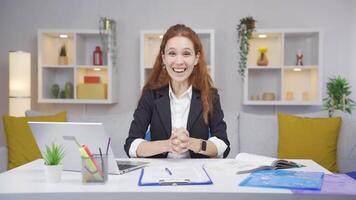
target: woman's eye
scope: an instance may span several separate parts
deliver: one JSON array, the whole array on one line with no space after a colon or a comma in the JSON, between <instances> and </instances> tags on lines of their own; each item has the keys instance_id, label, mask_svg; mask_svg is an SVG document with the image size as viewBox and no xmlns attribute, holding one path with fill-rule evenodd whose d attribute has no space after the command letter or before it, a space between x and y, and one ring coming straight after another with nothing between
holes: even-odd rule
<instances>
[{"instance_id":1,"label":"woman's eye","mask_svg":"<svg viewBox=\"0 0 356 200\"><path fill-rule=\"evenodd\" d=\"M183 56L191 56L191 53L189 52L183 52Z\"/></svg>"},{"instance_id":2,"label":"woman's eye","mask_svg":"<svg viewBox=\"0 0 356 200\"><path fill-rule=\"evenodd\" d=\"M174 52L168 52L168 55L171 56L175 56L177 54Z\"/></svg>"}]
</instances>

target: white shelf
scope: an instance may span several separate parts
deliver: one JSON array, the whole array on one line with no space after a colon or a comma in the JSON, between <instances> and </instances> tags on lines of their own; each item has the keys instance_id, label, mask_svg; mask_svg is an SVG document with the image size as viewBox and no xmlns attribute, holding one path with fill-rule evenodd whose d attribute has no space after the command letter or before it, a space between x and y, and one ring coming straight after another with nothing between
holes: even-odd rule
<instances>
[{"instance_id":1,"label":"white shelf","mask_svg":"<svg viewBox=\"0 0 356 200\"><path fill-rule=\"evenodd\" d=\"M101 41L99 30L66 30L42 29L38 31L38 103L45 103L78 104L108 104L117 103L117 86L115 83L118 75L114 73L112 62L108 62L109 58L111 55L103 53L103 65L100 66L92 65L92 57L96 46L99 46L103 52ZM101 91L104 91L105 95L102 99L83 97L79 99L79 94L78 90L79 84L84 84L84 76L94 76L99 77L99 85L102 84ZM67 82L72 83L73 85L73 98L55 98L51 91L52 84L58 84L63 91ZM68 60L68 65L59 65L58 62L59 49L64 43L66 47ZM60 33L68 35L68 38L59 38ZM84 92L89 90L80 90Z\"/></svg>"},{"instance_id":2,"label":"white shelf","mask_svg":"<svg viewBox=\"0 0 356 200\"><path fill-rule=\"evenodd\" d=\"M244 85L244 105L322 105L322 61L322 55L321 46L322 36L320 30L257 30L250 41L250 51L248 57L246 75ZM259 55L258 48L265 47L269 48L266 55L270 63L266 66L256 66ZM296 54L300 49L303 54L303 66L296 66ZM274 95L276 99L267 101L263 100L263 94L267 93ZM258 38L262 34L266 35L266 38Z\"/></svg>"},{"instance_id":3,"label":"white shelf","mask_svg":"<svg viewBox=\"0 0 356 200\"><path fill-rule=\"evenodd\" d=\"M152 68L157 55L158 55L159 47L161 43L161 38L165 32L164 30L142 30L140 36L140 84L142 89L149 75ZM214 82L215 76L215 34L214 30L206 29L201 30L195 30L202 43L204 49L205 57L208 67L211 76Z\"/></svg>"}]
</instances>

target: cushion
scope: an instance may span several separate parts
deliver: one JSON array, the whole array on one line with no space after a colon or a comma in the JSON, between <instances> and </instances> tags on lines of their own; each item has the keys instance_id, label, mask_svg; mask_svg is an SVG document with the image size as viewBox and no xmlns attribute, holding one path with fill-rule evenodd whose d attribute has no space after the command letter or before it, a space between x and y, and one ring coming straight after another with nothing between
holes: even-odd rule
<instances>
[{"instance_id":1,"label":"cushion","mask_svg":"<svg viewBox=\"0 0 356 200\"><path fill-rule=\"evenodd\" d=\"M53 115L56 113L51 113L38 111L34 110L27 110L25 111L25 115L26 117L39 116L44 116Z\"/></svg>"},{"instance_id":2,"label":"cushion","mask_svg":"<svg viewBox=\"0 0 356 200\"><path fill-rule=\"evenodd\" d=\"M330 171L334 172L337 171L336 156L336 148L338 140L338 137L341 125L341 117L329 118L314 118L300 117L279 113L278 114L279 140L278 145L278 158L285 159L311 159Z\"/></svg>"},{"instance_id":3,"label":"cushion","mask_svg":"<svg viewBox=\"0 0 356 200\"><path fill-rule=\"evenodd\" d=\"M272 157L277 157L278 133L277 116L267 115L262 115L252 114L240 112L239 117L239 151L237 152L242 152L255 154Z\"/></svg>"},{"instance_id":4,"label":"cushion","mask_svg":"<svg viewBox=\"0 0 356 200\"><path fill-rule=\"evenodd\" d=\"M36 159L41 158L41 154L39 149L32 134L31 130L27 122L30 121L44 121L59 122L63 122L67 121L67 112L61 112L57 114L49 116L22 117L3 116L3 120L6 138L7 138L8 154L8 170L27 163Z\"/></svg>"}]
</instances>

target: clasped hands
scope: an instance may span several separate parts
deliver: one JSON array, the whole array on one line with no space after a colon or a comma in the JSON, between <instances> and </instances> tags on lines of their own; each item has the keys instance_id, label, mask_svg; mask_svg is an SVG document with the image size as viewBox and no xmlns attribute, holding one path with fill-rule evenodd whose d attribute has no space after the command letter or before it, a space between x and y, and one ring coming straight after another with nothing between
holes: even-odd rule
<instances>
[{"instance_id":1,"label":"clasped hands","mask_svg":"<svg viewBox=\"0 0 356 200\"><path fill-rule=\"evenodd\" d=\"M199 139L189 137L189 132L184 128L174 128L173 127L171 136L168 141L169 148L171 153L179 154L183 153L189 150L189 149L197 153L200 149L200 146L201 140Z\"/></svg>"}]
</instances>

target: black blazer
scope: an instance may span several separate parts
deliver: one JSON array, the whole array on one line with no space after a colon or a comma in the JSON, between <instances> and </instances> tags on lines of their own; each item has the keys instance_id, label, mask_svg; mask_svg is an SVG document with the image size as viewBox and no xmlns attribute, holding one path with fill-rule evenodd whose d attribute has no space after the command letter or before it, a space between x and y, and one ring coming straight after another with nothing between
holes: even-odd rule
<instances>
[{"instance_id":1,"label":"black blazer","mask_svg":"<svg viewBox=\"0 0 356 200\"><path fill-rule=\"evenodd\" d=\"M171 135L171 114L169 92L169 86L168 85L156 90L148 90L143 92L133 116L134 118L131 124L128 137L124 146L124 149L129 157L129 150L132 142L138 138L144 138L148 127L150 124L151 141L164 140L169 139ZM202 113L203 108L201 99L200 98L200 92L193 88L190 109L188 117L187 128L191 137L207 140L209 137L209 130L210 128L211 137L215 136L225 142L228 147L225 151L223 157L226 158L230 150L230 144L227 137L226 128L226 124L223 119L224 115L220 105L220 101L218 93L216 89L212 90L213 104L213 108L212 115L209 114L208 119L208 126L204 121ZM190 150L190 154L191 158L209 158L208 156L196 153ZM151 157L156 158L166 158L168 153L162 153Z\"/></svg>"}]
</instances>

